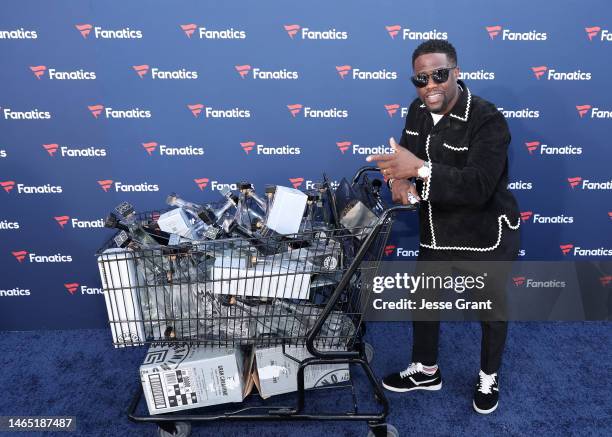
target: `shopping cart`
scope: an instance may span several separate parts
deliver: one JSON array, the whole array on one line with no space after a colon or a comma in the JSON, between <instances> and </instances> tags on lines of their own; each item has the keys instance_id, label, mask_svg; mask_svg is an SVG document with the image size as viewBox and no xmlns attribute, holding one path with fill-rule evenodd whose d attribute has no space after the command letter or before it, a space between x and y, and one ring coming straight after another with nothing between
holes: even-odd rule
<instances>
[{"instance_id":1,"label":"shopping cart","mask_svg":"<svg viewBox=\"0 0 612 437\"><path fill-rule=\"evenodd\" d=\"M397 430L385 422L388 414L388 402L370 366L374 349L363 340L365 328L363 307L372 288L362 287L362 277L378 269L396 213L414 210L414 206L396 206L387 208L379 201L377 221L366 227L327 229L312 229L279 239L277 235L258 239L238 238L204 241L194 245L132 251L108 251L115 245L112 238L97 254L102 283L107 297L107 308L115 346L162 345L182 344L221 347L305 347L311 356L300 361L297 376L297 391L293 394L294 404L278 406L273 397L268 404L253 406L227 404L160 415L136 415L144 392L140 385L128 409L128 418L135 422L156 423L161 436L189 436L191 423L218 420L326 420L367 421L370 436L398 436ZM351 390L353 408L343 413L309 413L305 411L305 392L304 373L307 366L344 364L351 368L362 368L380 411L366 413L359 411L352 375L345 383L328 385L325 389L338 387ZM374 167L363 167L352 180L355 187L367 172L379 171ZM145 222L155 218L155 213L147 213L139 218Z\"/></svg>"}]
</instances>

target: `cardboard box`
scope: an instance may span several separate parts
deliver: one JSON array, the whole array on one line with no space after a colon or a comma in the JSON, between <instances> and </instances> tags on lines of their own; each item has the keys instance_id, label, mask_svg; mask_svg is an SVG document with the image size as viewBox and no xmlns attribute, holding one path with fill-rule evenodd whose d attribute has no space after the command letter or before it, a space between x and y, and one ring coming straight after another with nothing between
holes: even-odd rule
<instances>
[{"instance_id":1,"label":"cardboard box","mask_svg":"<svg viewBox=\"0 0 612 437\"><path fill-rule=\"evenodd\" d=\"M182 237L192 238L191 229L191 222L186 212L181 208L176 208L160 215L157 223L162 231L172 234L176 234Z\"/></svg>"},{"instance_id":2,"label":"cardboard box","mask_svg":"<svg viewBox=\"0 0 612 437\"><path fill-rule=\"evenodd\" d=\"M266 226L280 234L286 235L298 233L299 231L307 201L308 196L299 190L282 186L276 186L276 188L272 204L266 220Z\"/></svg>"},{"instance_id":3,"label":"cardboard box","mask_svg":"<svg viewBox=\"0 0 612 437\"><path fill-rule=\"evenodd\" d=\"M281 255L270 258L265 262L259 263L252 267L248 267L247 261L242 257L222 257L216 258L211 277L212 292L216 294L226 294L240 296L250 296L304 299L309 299L311 274L305 271L305 266L298 261L281 261Z\"/></svg>"},{"instance_id":4,"label":"cardboard box","mask_svg":"<svg viewBox=\"0 0 612 437\"><path fill-rule=\"evenodd\" d=\"M266 399L271 396L297 391L297 374L300 362L312 356L305 347L291 346L280 346L255 350L255 364L252 376L262 398ZM304 375L304 384L307 389L344 382L350 380L349 363L322 365L310 365L305 368Z\"/></svg>"},{"instance_id":5,"label":"cardboard box","mask_svg":"<svg viewBox=\"0 0 612 437\"><path fill-rule=\"evenodd\" d=\"M140 369L140 376L148 408L151 415L196 408L212 405L233 402L241 402L247 394L251 386L248 382L250 370L252 366L252 354L245 353L239 348L215 348L182 344L169 346L151 346Z\"/></svg>"},{"instance_id":6,"label":"cardboard box","mask_svg":"<svg viewBox=\"0 0 612 437\"><path fill-rule=\"evenodd\" d=\"M98 264L109 322L115 347L140 346L145 339L145 331L138 293L139 289L134 257L134 253L124 249L112 248L104 251L98 258Z\"/></svg>"}]
</instances>

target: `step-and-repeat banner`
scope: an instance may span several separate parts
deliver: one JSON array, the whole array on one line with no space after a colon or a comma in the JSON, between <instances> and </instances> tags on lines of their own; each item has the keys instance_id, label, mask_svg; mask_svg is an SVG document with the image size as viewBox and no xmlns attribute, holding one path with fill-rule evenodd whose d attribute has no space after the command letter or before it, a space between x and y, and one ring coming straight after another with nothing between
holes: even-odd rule
<instances>
[{"instance_id":1,"label":"step-and-repeat banner","mask_svg":"<svg viewBox=\"0 0 612 437\"><path fill-rule=\"evenodd\" d=\"M256 1L64 1L4 1L0 7L0 205L0 329L107 327L103 297L94 253L113 233L103 227L103 219L120 201L129 201L140 211L160 209L170 191L195 202L220 200L219 189L244 179L253 182L260 193L266 183L309 188L326 172L333 181L353 174L369 154L387 151L389 136L399 139L407 108L416 95L410 80L412 50L425 39L449 39L457 48L462 77L474 93L495 103L511 127L510 184L522 208L522 259L546 260L612 257L612 154L610 136L612 125L612 4L603 0L555 3L527 1L441 0L433 2L364 0ZM418 250L415 214L397 223L384 256L390 260L414 259Z\"/></svg>"}]
</instances>

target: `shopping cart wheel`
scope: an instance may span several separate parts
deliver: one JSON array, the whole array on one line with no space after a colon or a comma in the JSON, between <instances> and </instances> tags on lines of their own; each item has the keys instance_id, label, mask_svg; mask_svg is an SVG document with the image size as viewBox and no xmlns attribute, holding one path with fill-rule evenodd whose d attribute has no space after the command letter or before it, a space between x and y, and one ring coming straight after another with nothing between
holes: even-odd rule
<instances>
[{"instance_id":1,"label":"shopping cart wheel","mask_svg":"<svg viewBox=\"0 0 612 437\"><path fill-rule=\"evenodd\" d=\"M374 349L372 345L366 342L364 344L364 350L366 358L367 363L369 364L372 362L374 355Z\"/></svg>"},{"instance_id":2,"label":"shopping cart wheel","mask_svg":"<svg viewBox=\"0 0 612 437\"><path fill-rule=\"evenodd\" d=\"M384 423L379 425L374 426L370 425L370 429L367 437L399 437L399 432L394 426L389 424ZM386 433L384 432L386 427Z\"/></svg>"},{"instance_id":3,"label":"shopping cart wheel","mask_svg":"<svg viewBox=\"0 0 612 437\"><path fill-rule=\"evenodd\" d=\"M190 436L192 427L190 422L170 422L158 425L158 433L159 437L186 437Z\"/></svg>"}]
</instances>

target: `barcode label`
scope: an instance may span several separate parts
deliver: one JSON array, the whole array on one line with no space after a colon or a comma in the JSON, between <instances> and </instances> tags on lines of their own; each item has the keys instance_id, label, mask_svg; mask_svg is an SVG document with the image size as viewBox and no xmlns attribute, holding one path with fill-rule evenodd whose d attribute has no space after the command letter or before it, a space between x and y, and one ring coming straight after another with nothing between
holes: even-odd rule
<instances>
[{"instance_id":1,"label":"barcode label","mask_svg":"<svg viewBox=\"0 0 612 437\"><path fill-rule=\"evenodd\" d=\"M167 385L173 385L178 384L177 377L175 373L176 372L170 372L165 374L166 382Z\"/></svg>"},{"instance_id":2,"label":"barcode label","mask_svg":"<svg viewBox=\"0 0 612 437\"><path fill-rule=\"evenodd\" d=\"M164 393L161 380L159 374L153 374L149 375L149 379L150 385L152 391L155 407L157 409L161 409L166 408L166 405Z\"/></svg>"}]
</instances>

